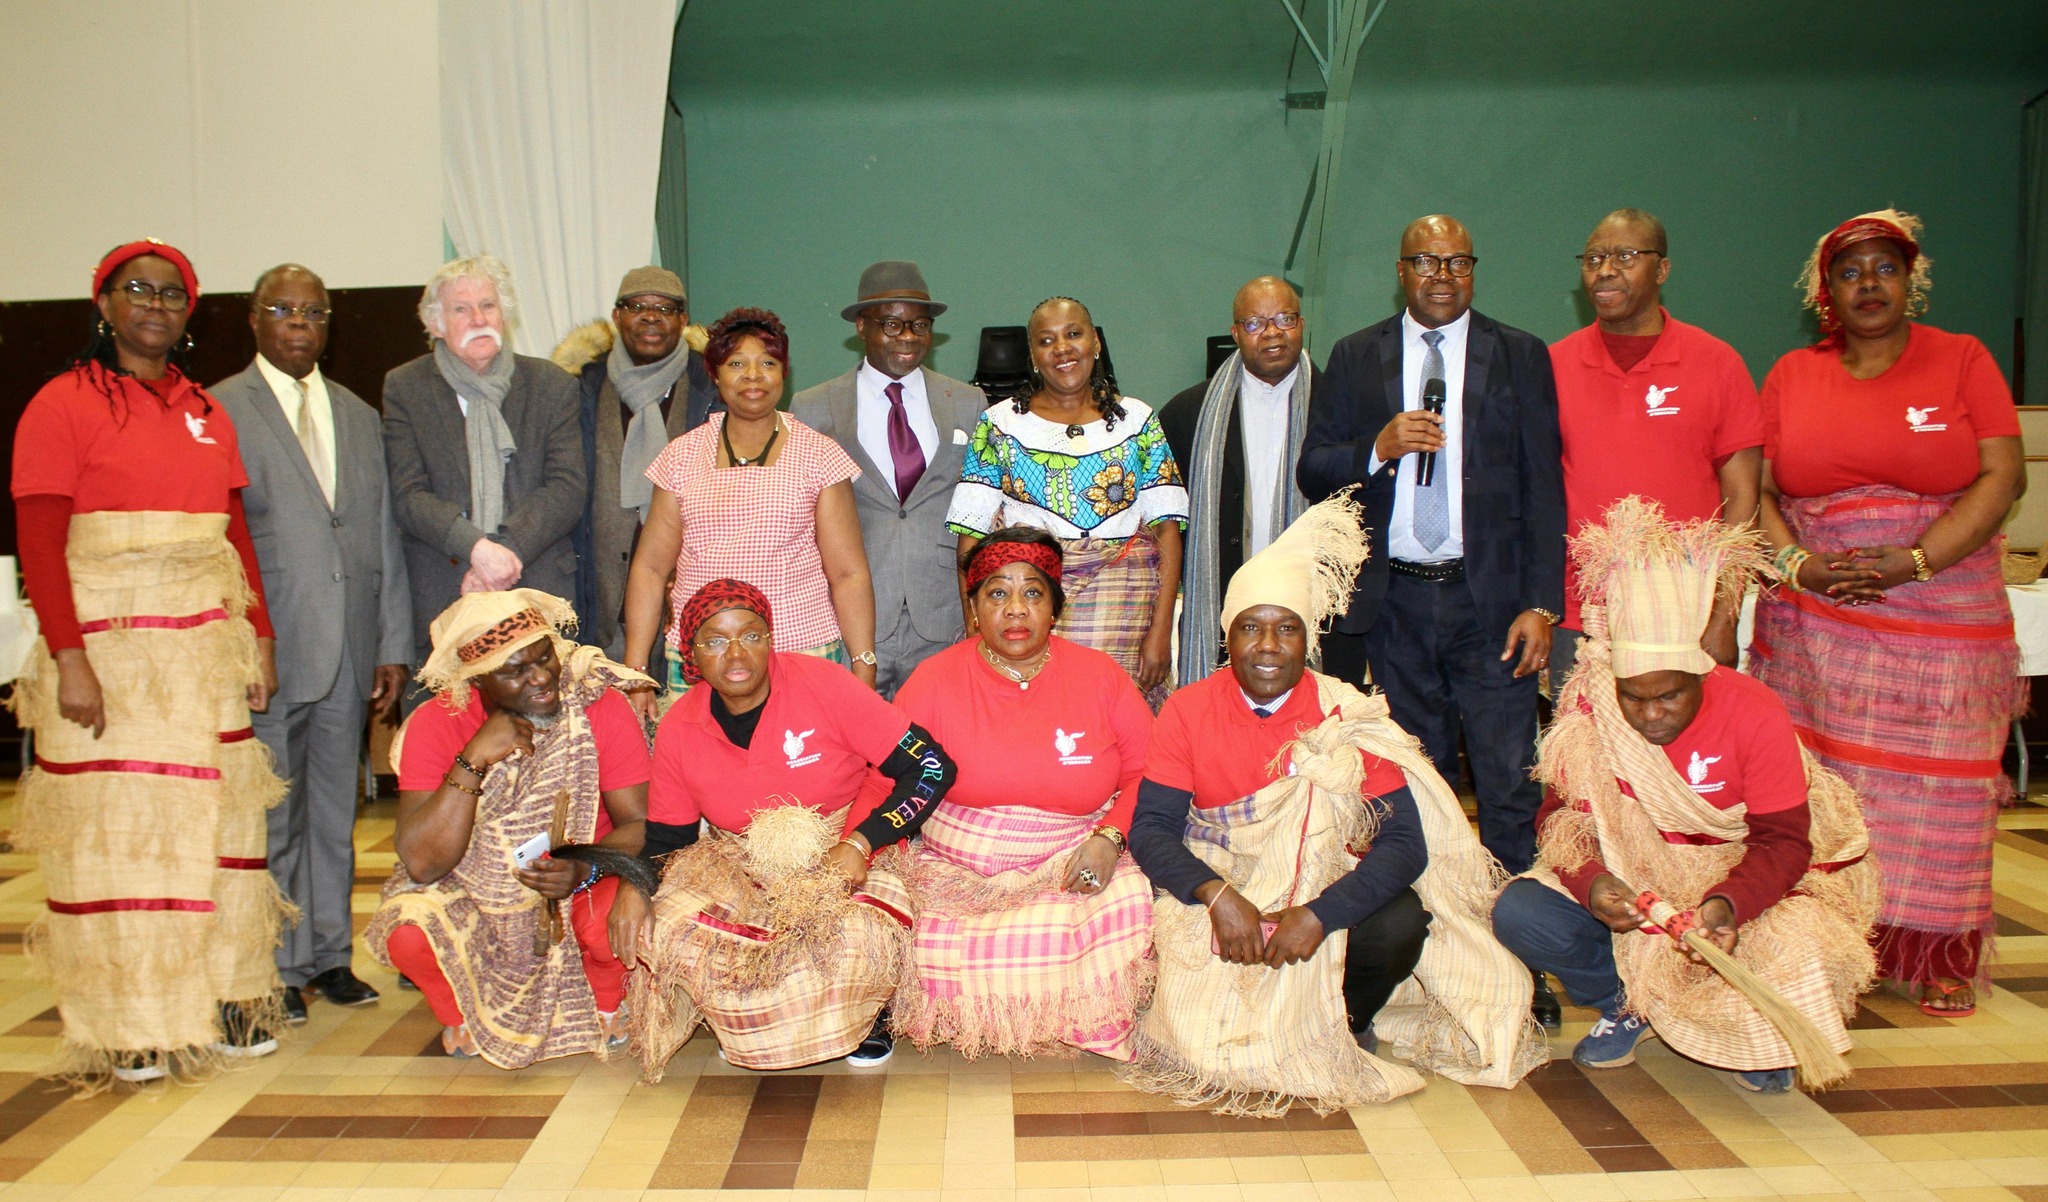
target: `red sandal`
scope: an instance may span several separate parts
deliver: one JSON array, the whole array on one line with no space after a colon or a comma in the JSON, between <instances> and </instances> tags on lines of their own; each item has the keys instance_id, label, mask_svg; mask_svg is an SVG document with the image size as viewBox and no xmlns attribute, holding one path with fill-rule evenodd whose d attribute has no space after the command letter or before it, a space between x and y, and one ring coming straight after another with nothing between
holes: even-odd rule
<instances>
[{"instance_id":1,"label":"red sandal","mask_svg":"<svg viewBox=\"0 0 2048 1202\"><path fill-rule=\"evenodd\" d=\"M1966 1008L1947 1008L1931 1006L1927 998L1929 990L1938 993L1943 1001L1965 990L1974 990L1969 982L1961 982L1951 985L1938 980L1923 983L1923 992L1919 1007L1922 1013L1937 1018L1959 1018L1972 1016L1976 1011L1973 992L1972 1004Z\"/></svg>"}]
</instances>

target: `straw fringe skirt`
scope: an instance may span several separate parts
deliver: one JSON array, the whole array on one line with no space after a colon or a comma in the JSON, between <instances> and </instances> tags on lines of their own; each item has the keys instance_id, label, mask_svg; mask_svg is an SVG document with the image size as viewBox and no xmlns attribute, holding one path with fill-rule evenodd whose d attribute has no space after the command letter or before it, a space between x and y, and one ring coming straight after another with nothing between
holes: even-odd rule
<instances>
[{"instance_id":1,"label":"straw fringe skirt","mask_svg":"<svg viewBox=\"0 0 2048 1202\"><path fill-rule=\"evenodd\" d=\"M266 868L266 812L285 792L264 745L253 736L244 693L259 669L253 629L243 615L252 597L226 533L227 515L117 511L74 515L66 547L88 660L101 684L108 724L101 739L59 715L55 660L40 642L10 702L19 720L36 735L37 763L24 780L16 844L39 853L50 907L25 936L29 953L52 979L64 1025L60 1057L51 1072L87 1089L103 1087L118 1060L139 1057L191 1079L220 1067L218 1003L239 1003L261 1023L281 1020L274 952L291 909Z\"/></svg>"}]
</instances>

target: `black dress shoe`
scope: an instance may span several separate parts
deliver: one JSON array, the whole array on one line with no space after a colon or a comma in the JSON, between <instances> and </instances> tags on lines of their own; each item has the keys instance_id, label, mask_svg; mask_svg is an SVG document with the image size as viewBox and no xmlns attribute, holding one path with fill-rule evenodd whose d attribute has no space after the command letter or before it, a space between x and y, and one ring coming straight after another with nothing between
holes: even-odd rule
<instances>
[{"instance_id":1,"label":"black dress shoe","mask_svg":"<svg viewBox=\"0 0 2048 1202\"><path fill-rule=\"evenodd\" d=\"M378 991L355 976L347 966L331 968L311 978L306 987L316 992L328 1001L341 1006L361 1006L378 1001L381 996Z\"/></svg>"},{"instance_id":2,"label":"black dress shoe","mask_svg":"<svg viewBox=\"0 0 2048 1202\"><path fill-rule=\"evenodd\" d=\"M282 988L282 999L287 1025L295 1026L304 1024L309 1018L304 998L299 988L287 985Z\"/></svg>"},{"instance_id":3,"label":"black dress shoe","mask_svg":"<svg viewBox=\"0 0 2048 1202\"><path fill-rule=\"evenodd\" d=\"M1546 1030L1555 1031L1561 1028L1561 1004L1544 973L1538 972L1534 974L1534 985L1531 1010L1534 1018Z\"/></svg>"}]
</instances>

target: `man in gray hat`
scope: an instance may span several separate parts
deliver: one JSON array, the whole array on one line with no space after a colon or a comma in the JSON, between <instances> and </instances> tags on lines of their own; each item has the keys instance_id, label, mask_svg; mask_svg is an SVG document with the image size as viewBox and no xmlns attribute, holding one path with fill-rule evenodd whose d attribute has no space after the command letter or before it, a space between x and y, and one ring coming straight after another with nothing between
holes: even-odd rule
<instances>
[{"instance_id":1,"label":"man in gray hat","mask_svg":"<svg viewBox=\"0 0 2048 1202\"><path fill-rule=\"evenodd\" d=\"M947 307L932 300L920 268L908 261L880 261L862 272L856 301L842 310L866 346L864 358L854 369L796 395L790 411L799 421L836 440L863 470L853 487L875 595L877 689L890 698L919 662L962 637L954 537L944 520L962 466L967 438L988 402L979 388L923 369L932 344L932 323Z\"/></svg>"},{"instance_id":2,"label":"man in gray hat","mask_svg":"<svg viewBox=\"0 0 2048 1202\"><path fill-rule=\"evenodd\" d=\"M653 489L643 472L668 442L724 408L700 354L705 332L689 325L687 297L679 276L663 267L643 266L627 272L620 285L610 322L596 321L571 333L553 353L555 363L579 377L583 447L590 486L589 507L575 534L579 562L574 603L585 624L579 636L619 659L624 653L621 615L627 571Z\"/></svg>"}]
</instances>

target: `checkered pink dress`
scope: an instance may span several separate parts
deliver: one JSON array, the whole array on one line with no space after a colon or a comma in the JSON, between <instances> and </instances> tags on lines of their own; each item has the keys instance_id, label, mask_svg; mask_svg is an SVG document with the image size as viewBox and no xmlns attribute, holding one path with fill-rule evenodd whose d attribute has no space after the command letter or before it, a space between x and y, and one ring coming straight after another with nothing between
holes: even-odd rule
<instances>
[{"instance_id":1,"label":"checkered pink dress","mask_svg":"<svg viewBox=\"0 0 2048 1202\"><path fill-rule=\"evenodd\" d=\"M857 478L861 471L835 441L783 413L783 448L772 466L722 468L717 466L724 414L670 442L645 473L649 480L676 496L684 533L671 597L676 612L702 585L727 576L755 585L766 594L773 609L774 648L790 652L812 650L841 638L817 543L817 505L820 494L831 485ZM681 645L673 626L667 636L671 647Z\"/></svg>"}]
</instances>

